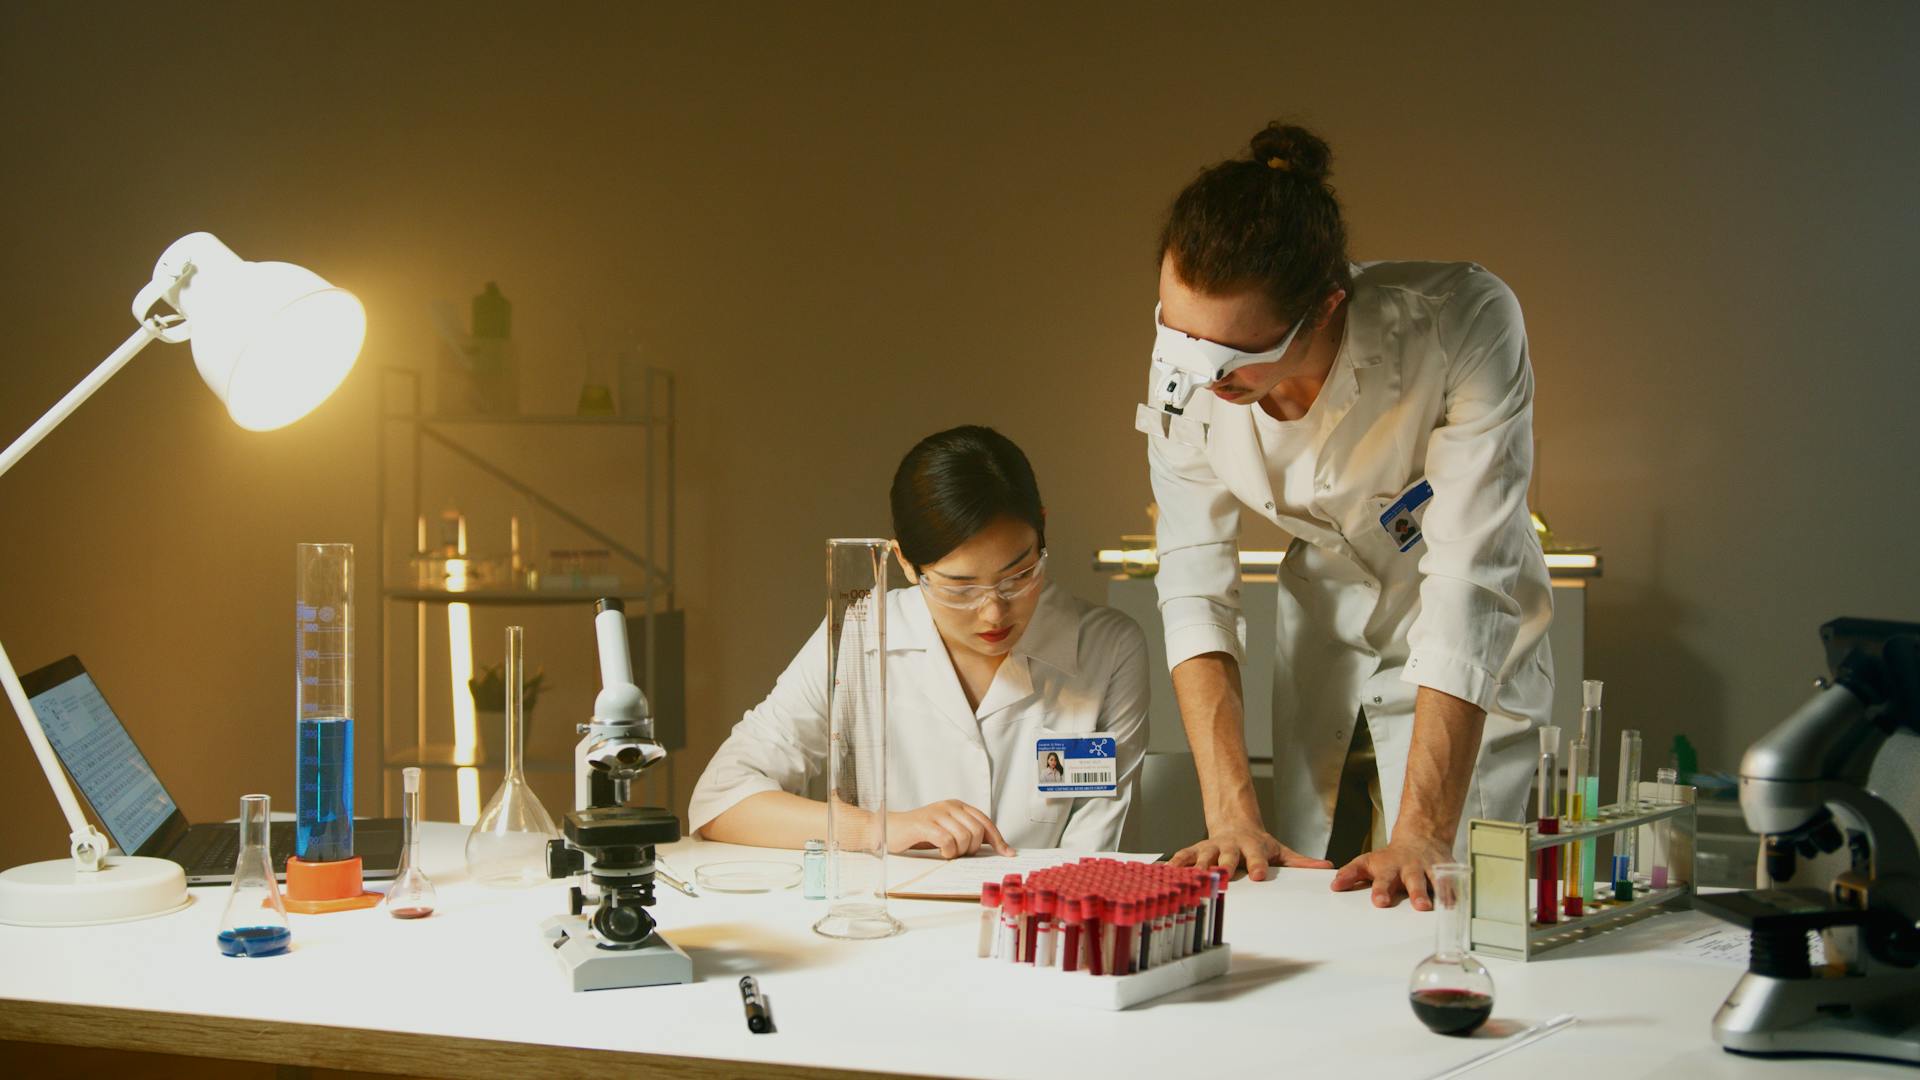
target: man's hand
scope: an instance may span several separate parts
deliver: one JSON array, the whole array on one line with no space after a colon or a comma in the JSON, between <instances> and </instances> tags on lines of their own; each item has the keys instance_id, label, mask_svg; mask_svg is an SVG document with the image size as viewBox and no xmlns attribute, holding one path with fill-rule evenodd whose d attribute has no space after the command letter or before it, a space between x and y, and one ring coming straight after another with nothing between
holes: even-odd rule
<instances>
[{"instance_id":1,"label":"man's hand","mask_svg":"<svg viewBox=\"0 0 1920 1080\"><path fill-rule=\"evenodd\" d=\"M1413 908L1422 912L1433 908L1429 879L1429 870L1433 865L1454 861L1451 842L1419 837L1402 838L1396 835L1384 848L1360 855L1341 868L1332 880L1333 891L1352 891L1372 885L1372 901L1375 907L1392 907L1404 896L1410 898Z\"/></svg>"},{"instance_id":2,"label":"man's hand","mask_svg":"<svg viewBox=\"0 0 1920 1080\"><path fill-rule=\"evenodd\" d=\"M971 855L990 843L998 854L1008 857L1017 853L1006 841L989 815L975 807L959 800L943 800L914 810L888 814L887 826L889 852L898 854L912 849L936 849L942 858L952 859Z\"/></svg>"},{"instance_id":3,"label":"man's hand","mask_svg":"<svg viewBox=\"0 0 1920 1080\"><path fill-rule=\"evenodd\" d=\"M1244 865L1252 880L1266 880L1270 875L1269 866L1327 869L1334 868L1330 861L1305 857L1287 847L1257 824L1242 824L1212 832L1207 839L1179 851L1170 858L1171 865L1181 866L1192 865L1202 867L1223 866L1233 875Z\"/></svg>"}]
</instances>

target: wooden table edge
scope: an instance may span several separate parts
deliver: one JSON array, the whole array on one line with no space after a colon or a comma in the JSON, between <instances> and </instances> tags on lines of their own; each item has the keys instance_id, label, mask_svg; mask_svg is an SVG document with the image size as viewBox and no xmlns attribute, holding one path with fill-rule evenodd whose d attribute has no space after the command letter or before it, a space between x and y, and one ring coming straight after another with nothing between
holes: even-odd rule
<instances>
[{"instance_id":1,"label":"wooden table edge","mask_svg":"<svg viewBox=\"0 0 1920 1080\"><path fill-rule=\"evenodd\" d=\"M0 998L0 1039L47 1044L97 1047L197 1057L428 1077L480 1076L532 1080L602 1080L609 1076L703 1080L748 1076L803 1080L884 1080L924 1080L919 1075L585 1048L127 1008Z\"/></svg>"}]
</instances>

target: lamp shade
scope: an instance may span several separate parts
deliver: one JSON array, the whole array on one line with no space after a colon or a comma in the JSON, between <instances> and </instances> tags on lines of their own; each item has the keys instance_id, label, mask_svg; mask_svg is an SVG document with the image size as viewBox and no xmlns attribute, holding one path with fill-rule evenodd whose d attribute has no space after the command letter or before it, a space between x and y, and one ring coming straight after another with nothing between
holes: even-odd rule
<instances>
[{"instance_id":1,"label":"lamp shade","mask_svg":"<svg viewBox=\"0 0 1920 1080\"><path fill-rule=\"evenodd\" d=\"M163 340L189 340L199 374L241 427L257 431L273 430L301 418L325 400L343 381L357 358L365 336L365 313L357 298L308 270L288 263L244 261L210 233L188 234L168 247L156 265L153 279L134 300L134 316L143 321L157 301L165 300L185 319L160 333Z\"/></svg>"}]
</instances>

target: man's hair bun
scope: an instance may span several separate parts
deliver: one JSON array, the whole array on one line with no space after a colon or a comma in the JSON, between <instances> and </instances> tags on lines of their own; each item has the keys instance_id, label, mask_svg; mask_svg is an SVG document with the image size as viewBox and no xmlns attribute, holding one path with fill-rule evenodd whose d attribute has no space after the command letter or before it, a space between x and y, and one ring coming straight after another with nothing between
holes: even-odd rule
<instances>
[{"instance_id":1,"label":"man's hair bun","mask_svg":"<svg viewBox=\"0 0 1920 1080\"><path fill-rule=\"evenodd\" d=\"M1272 122L1250 139L1250 155L1253 162L1280 172L1290 173L1313 183L1324 183L1330 172L1331 151L1324 141L1305 128Z\"/></svg>"}]
</instances>

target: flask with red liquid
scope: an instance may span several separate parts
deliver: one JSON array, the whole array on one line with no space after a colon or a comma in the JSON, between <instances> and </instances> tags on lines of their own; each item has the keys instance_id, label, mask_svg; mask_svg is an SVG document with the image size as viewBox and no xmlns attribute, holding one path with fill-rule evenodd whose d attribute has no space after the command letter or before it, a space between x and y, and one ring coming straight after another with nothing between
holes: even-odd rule
<instances>
[{"instance_id":1,"label":"flask with red liquid","mask_svg":"<svg viewBox=\"0 0 1920 1080\"><path fill-rule=\"evenodd\" d=\"M1464 864L1437 864L1430 870L1436 923L1436 951L1415 968L1410 984L1410 1003L1417 1017L1433 1032L1448 1035L1467 1035L1482 1025L1492 1012L1494 987L1489 971L1469 952L1467 932L1471 916L1470 871Z\"/></svg>"}]
</instances>

